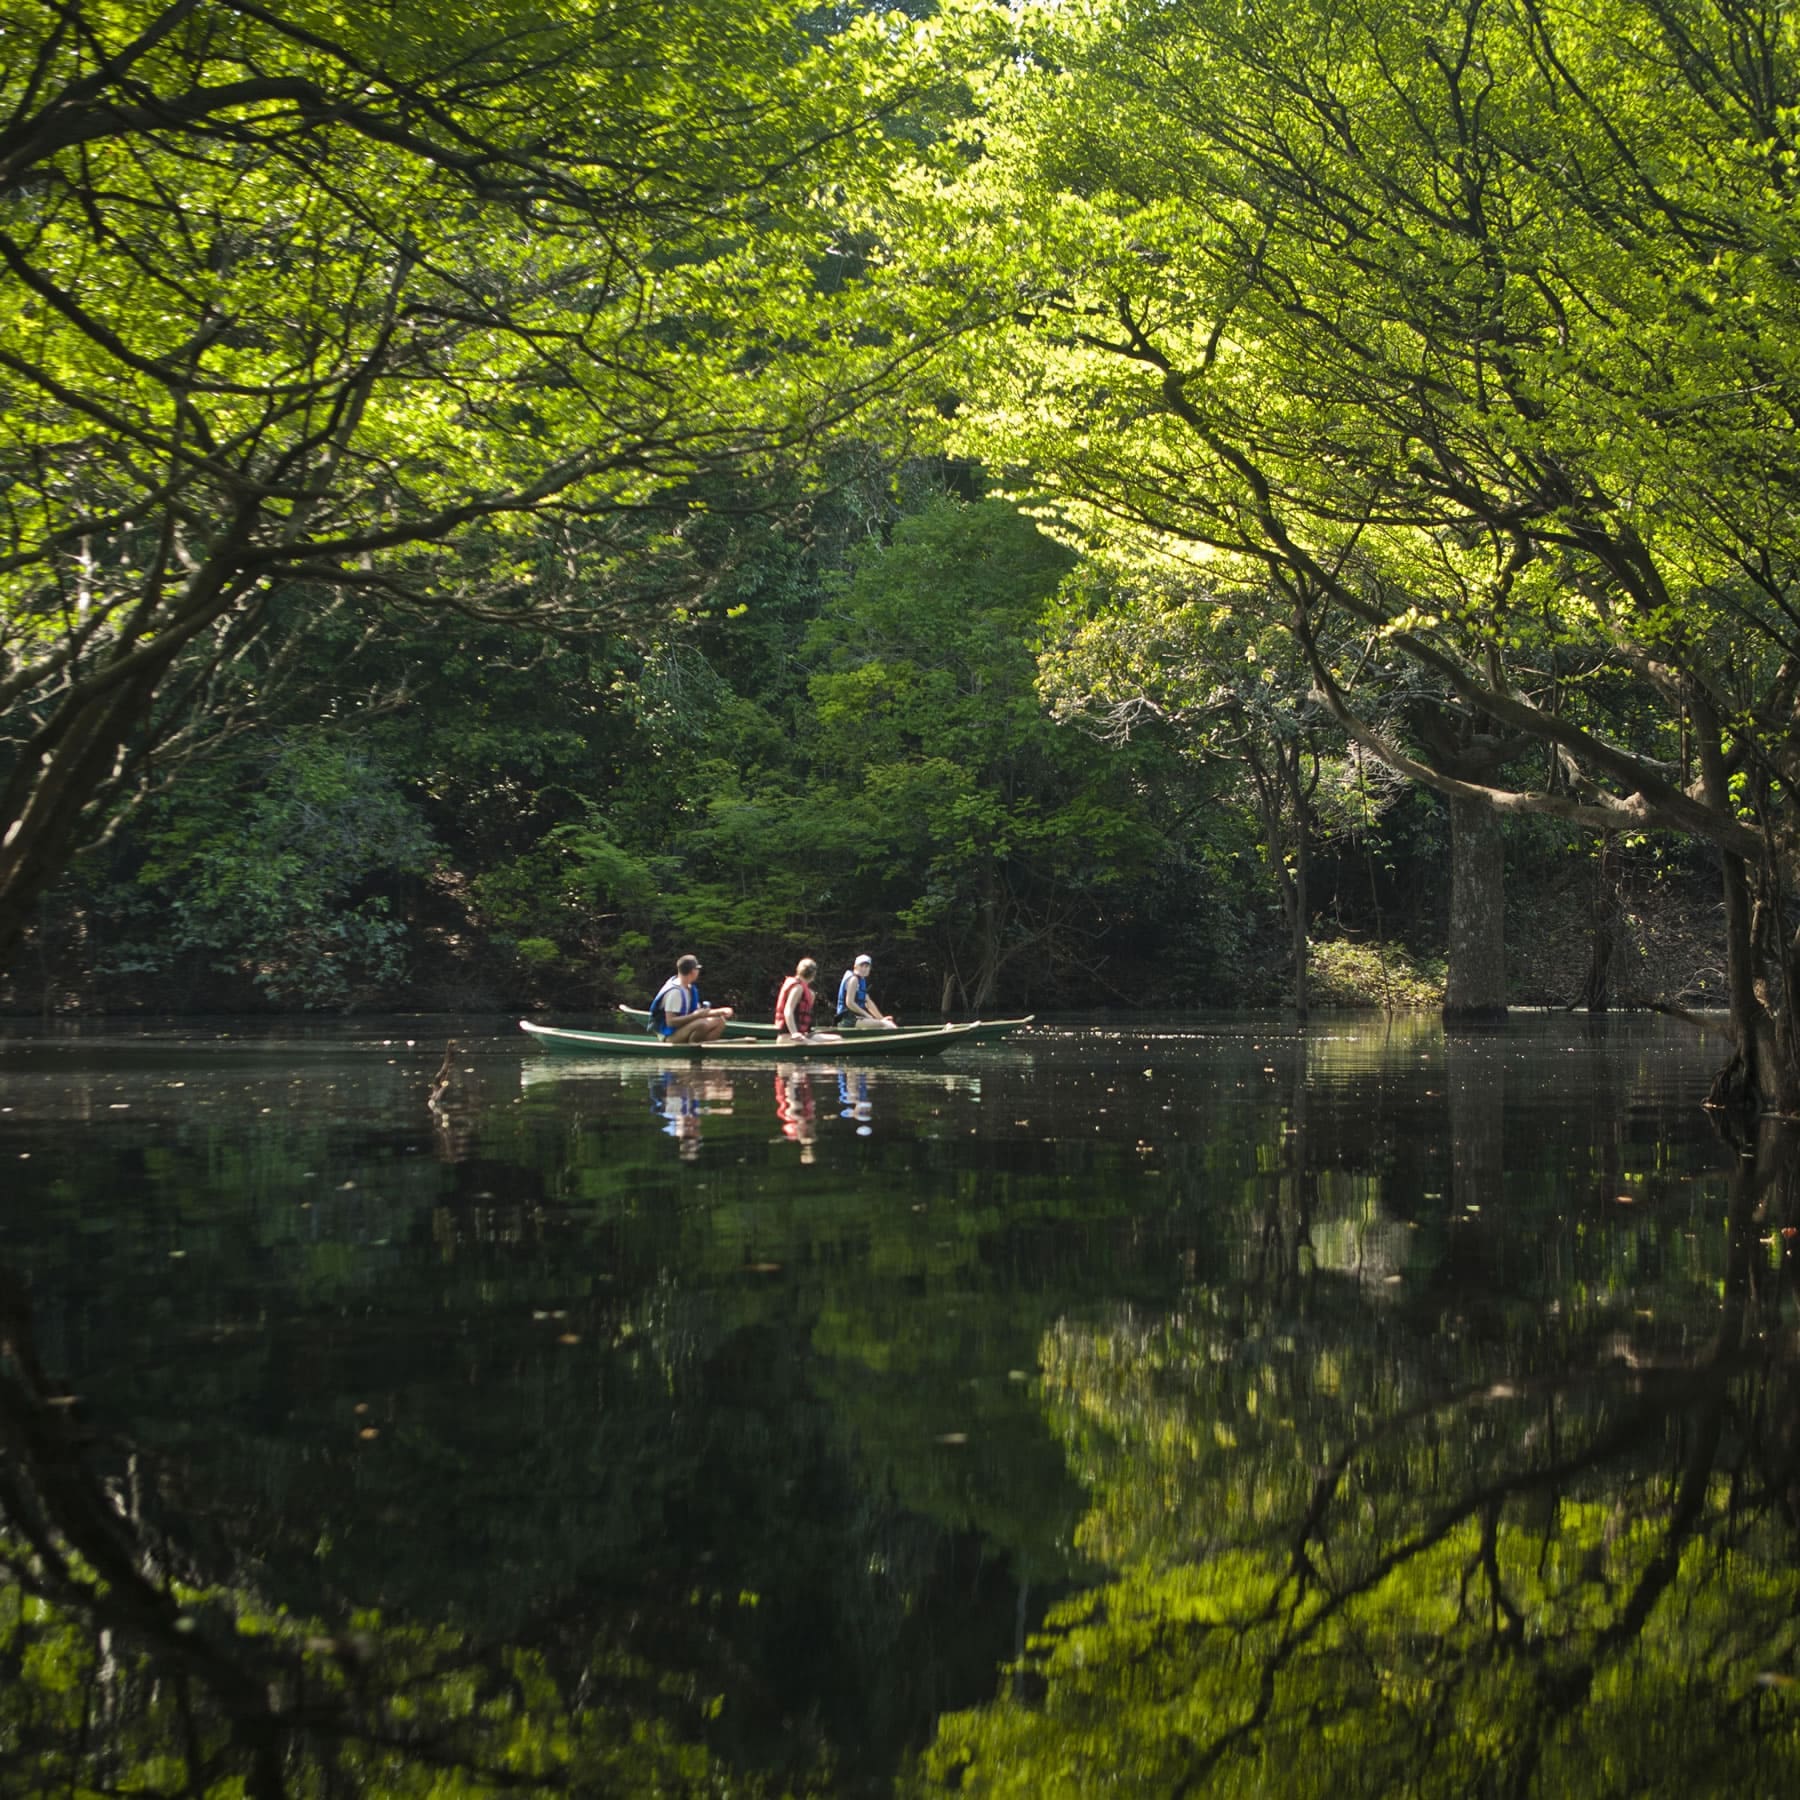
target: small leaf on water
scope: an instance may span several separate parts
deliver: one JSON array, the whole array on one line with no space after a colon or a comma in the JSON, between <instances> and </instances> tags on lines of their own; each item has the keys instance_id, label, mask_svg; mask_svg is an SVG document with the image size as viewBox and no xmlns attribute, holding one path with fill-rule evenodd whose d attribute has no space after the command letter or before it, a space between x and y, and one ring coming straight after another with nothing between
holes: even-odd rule
<instances>
[{"instance_id":1,"label":"small leaf on water","mask_svg":"<svg viewBox=\"0 0 1800 1800\"><path fill-rule=\"evenodd\" d=\"M566 1332L559 1335L557 1341L559 1345L570 1346L578 1344L581 1340L579 1334Z\"/></svg>"},{"instance_id":2,"label":"small leaf on water","mask_svg":"<svg viewBox=\"0 0 1800 1800\"><path fill-rule=\"evenodd\" d=\"M961 1432L951 1432L939 1435L936 1441L946 1445L962 1445L968 1442L968 1434Z\"/></svg>"},{"instance_id":3,"label":"small leaf on water","mask_svg":"<svg viewBox=\"0 0 1800 1800\"><path fill-rule=\"evenodd\" d=\"M363 1441L372 1441L378 1438L380 1434L379 1428L372 1426L365 1426L358 1431L358 1438Z\"/></svg>"}]
</instances>

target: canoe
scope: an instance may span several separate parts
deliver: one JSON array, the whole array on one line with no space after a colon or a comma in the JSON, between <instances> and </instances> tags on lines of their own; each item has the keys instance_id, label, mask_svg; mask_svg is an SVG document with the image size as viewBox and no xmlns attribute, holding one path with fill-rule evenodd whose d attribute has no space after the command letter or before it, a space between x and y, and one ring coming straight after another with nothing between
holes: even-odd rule
<instances>
[{"instance_id":1,"label":"canoe","mask_svg":"<svg viewBox=\"0 0 1800 1800\"><path fill-rule=\"evenodd\" d=\"M992 1042L1033 1023L1035 1014L1019 1018L987 1021L980 1020L948 1028L969 1033L961 1041L967 1043ZM727 1023L724 1034L727 1039L756 1039L772 1042L779 1034L779 1028L772 1023L735 1018ZM860 1044L869 1039L933 1034L945 1028L936 1026L900 1026L891 1031L857 1030L844 1032L844 1036ZM647 1029L649 1015L647 1009L618 1007L617 1012L642 1029Z\"/></svg>"},{"instance_id":2,"label":"canoe","mask_svg":"<svg viewBox=\"0 0 1800 1800\"><path fill-rule=\"evenodd\" d=\"M521 1020L519 1025L542 1049L556 1054L600 1058L623 1057L669 1059L692 1057L719 1062L804 1060L857 1064L872 1057L933 1057L954 1046L970 1043L971 1025L886 1032L855 1032L836 1039L783 1043L765 1039L677 1043L646 1032L608 1033L548 1027Z\"/></svg>"}]
</instances>

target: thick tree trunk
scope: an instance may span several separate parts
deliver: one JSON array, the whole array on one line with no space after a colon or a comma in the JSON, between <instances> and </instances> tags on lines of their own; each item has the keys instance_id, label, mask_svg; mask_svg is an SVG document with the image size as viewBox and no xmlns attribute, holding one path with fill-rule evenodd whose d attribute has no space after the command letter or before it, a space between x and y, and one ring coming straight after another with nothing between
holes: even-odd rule
<instances>
[{"instance_id":1,"label":"thick tree trunk","mask_svg":"<svg viewBox=\"0 0 1800 1800\"><path fill-rule=\"evenodd\" d=\"M1309 1014L1308 871L1310 848L1307 785L1301 777L1301 747L1276 744L1272 763L1265 761L1253 742L1245 750L1261 821L1264 857L1281 902L1290 938L1292 969L1292 996L1298 1019L1304 1022ZM1287 818L1293 819L1294 858L1291 868L1287 856Z\"/></svg>"},{"instance_id":2,"label":"thick tree trunk","mask_svg":"<svg viewBox=\"0 0 1800 1800\"><path fill-rule=\"evenodd\" d=\"M147 710L161 669L154 669L139 680L103 693L80 706L51 749L34 766L17 769L0 806L0 925L0 968L11 960L44 892L62 873L81 842L91 802L118 764L130 731Z\"/></svg>"},{"instance_id":3,"label":"thick tree trunk","mask_svg":"<svg viewBox=\"0 0 1800 1800\"><path fill-rule=\"evenodd\" d=\"M1746 1119L1762 1110L1800 1116L1800 1061L1792 1034L1792 986L1788 947L1779 943L1782 911L1779 876L1760 919L1752 897L1753 869L1739 854L1720 852L1727 958L1727 1000L1734 1044L1732 1059L1716 1075L1707 1105L1735 1118L1728 1134L1747 1139ZM1705 802L1721 809L1731 803L1731 772L1725 757L1726 733L1710 705L1695 697L1689 704Z\"/></svg>"},{"instance_id":4,"label":"thick tree trunk","mask_svg":"<svg viewBox=\"0 0 1800 1800\"><path fill-rule=\"evenodd\" d=\"M1610 967L1617 945L1623 908L1613 856L1613 834L1603 834L1596 868L1589 967L1580 992L1571 1003L1593 1013L1606 1012L1610 1005Z\"/></svg>"},{"instance_id":5,"label":"thick tree trunk","mask_svg":"<svg viewBox=\"0 0 1800 1800\"><path fill-rule=\"evenodd\" d=\"M1293 999L1298 1019L1303 1022L1309 1017L1309 956L1308 919L1309 833L1303 812L1297 820L1295 858L1292 880L1283 896L1288 906L1293 968Z\"/></svg>"},{"instance_id":6,"label":"thick tree trunk","mask_svg":"<svg viewBox=\"0 0 1800 1800\"><path fill-rule=\"evenodd\" d=\"M1457 798L1450 800L1452 885L1448 956L1449 972L1443 1013L1447 1020L1500 1019L1506 1015L1504 920L1504 847L1499 814L1482 802Z\"/></svg>"},{"instance_id":7,"label":"thick tree trunk","mask_svg":"<svg viewBox=\"0 0 1800 1800\"><path fill-rule=\"evenodd\" d=\"M980 951L975 983L970 1002L975 1013L980 1014L996 995L1002 958L997 870L990 860L985 873L983 897L980 915Z\"/></svg>"},{"instance_id":8,"label":"thick tree trunk","mask_svg":"<svg viewBox=\"0 0 1800 1800\"><path fill-rule=\"evenodd\" d=\"M1785 1114L1800 1112L1800 1072L1785 1052L1775 1018L1758 989L1757 951L1748 866L1739 856L1721 854L1727 957L1727 995L1735 1053L1715 1079L1708 1105L1739 1115L1769 1110Z\"/></svg>"}]
</instances>

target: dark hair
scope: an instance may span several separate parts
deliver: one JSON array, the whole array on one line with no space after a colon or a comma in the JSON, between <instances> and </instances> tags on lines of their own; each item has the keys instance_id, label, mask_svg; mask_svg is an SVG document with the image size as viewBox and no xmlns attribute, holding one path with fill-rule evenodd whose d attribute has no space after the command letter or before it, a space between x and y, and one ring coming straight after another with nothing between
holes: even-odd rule
<instances>
[{"instance_id":1,"label":"dark hair","mask_svg":"<svg viewBox=\"0 0 1800 1800\"><path fill-rule=\"evenodd\" d=\"M678 974L684 974L698 971L700 967L698 959L690 954L684 954L677 960L676 969Z\"/></svg>"}]
</instances>

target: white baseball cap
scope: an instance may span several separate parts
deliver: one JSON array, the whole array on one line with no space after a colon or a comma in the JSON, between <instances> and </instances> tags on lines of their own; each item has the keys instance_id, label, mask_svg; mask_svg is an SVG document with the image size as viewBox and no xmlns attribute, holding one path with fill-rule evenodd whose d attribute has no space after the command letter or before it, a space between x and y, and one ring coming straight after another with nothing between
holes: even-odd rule
<instances>
[{"instance_id":1,"label":"white baseball cap","mask_svg":"<svg viewBox=\"0 0 1800 1800\"><path fill-rule=\"evenodd\" d=\"M861 967L865 965L872 966L872 958L866 953L861 953L856 956L853 961L853 967Z\"/></svg>"}]
</instances>

